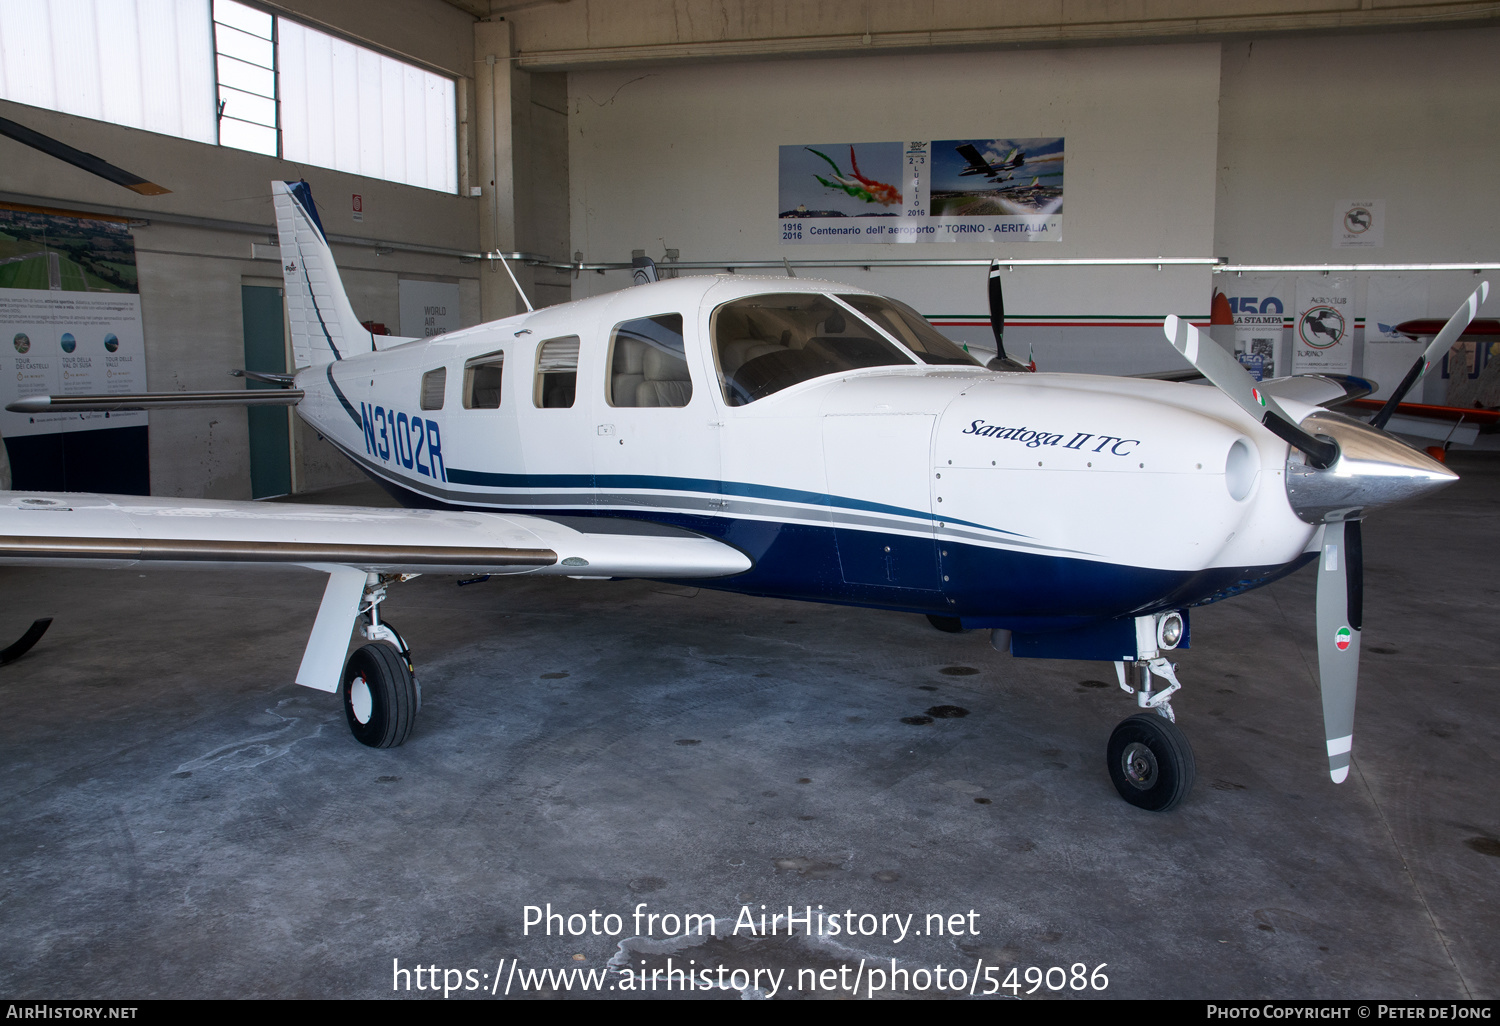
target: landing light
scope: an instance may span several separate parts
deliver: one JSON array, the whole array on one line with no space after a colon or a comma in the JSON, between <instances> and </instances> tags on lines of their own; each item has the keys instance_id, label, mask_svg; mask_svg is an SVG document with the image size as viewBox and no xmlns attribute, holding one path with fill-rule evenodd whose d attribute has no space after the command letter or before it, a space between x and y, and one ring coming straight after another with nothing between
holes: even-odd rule
<instances>
[{"instance_id":1,"label":"landing light","mask_svg":"<svg viewBox=\"0 0 1500 1026\"><path fill-rule=\"evenodd\" d=\"M1166 615L1160 620L1158 628L1158 642L1161 649L1167 650L1174 649L1181 642L1183 634L1183 620L1180 614L1174 612Z\"/></svg>"}]
</instances>

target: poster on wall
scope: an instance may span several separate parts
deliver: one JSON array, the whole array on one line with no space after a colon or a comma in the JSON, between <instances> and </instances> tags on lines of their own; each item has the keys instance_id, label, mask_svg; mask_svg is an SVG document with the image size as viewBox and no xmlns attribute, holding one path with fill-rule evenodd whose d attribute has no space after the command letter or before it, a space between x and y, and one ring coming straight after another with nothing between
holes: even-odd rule
<instances>
[{"instance_id":1,"label":"poster on wall","mask_svg":"<svg viewBox=\"0 0 1500 1026\"><path fill-rule=\"evenodd\" d=\"M146 492L148 473L145 413L12 413L2 408L20 397L38 395L118 394L147 391L144 343L132 234L124 223L5 209L0 210L0 436L5 437L17 488Z\"/></svg>"},{"instance_id":2,"label":"poster on wall","mask_svg":"<svg viewBox=\"0 0 1500 1026\"><path fill-rule=\"evenodd\" d=\"M1298 277L1296 289L1296 311L1292 334L1292 373L1352 373L1354 319L1352 310L1350 278L1338 276L1321 276L1314 278Z\"/></svg>"},{"instance_id":3,"label":"poster on wall","mask_svg":"<svg viewBox=\"0 0 1500 1026\"><path fill-rule=\"evenodd\" d=\"M1333 248L1361 248L1370 249L1382 247L1385 222L1385 200L1341 200L1334 205Z\"/></svg>"},{"instance_id":4,"label":"poster on wall","mask_svg":"<svg viewBox=\"0 0 1500 1026\"><path fill-rule=\"evenodd\" d=\"M1372 274L1369 279L1365 311L1365 343L1378 343L1412 345L1414 340L1396 331L1396 327L1403 321L1426 317L1428 301L1428 288L1426 279L1400 274Z\"/></svg>"},{"instance_id":5,"label":"poster on wall","mask_svg":"<svg viewBox=\"0 0 1500 1026\"><path fill-rule=\"evenodd\" d=\"M843 142L779 147L778 212L780 241L784 244L1061 241L1065 142L1062 137L1010 139L984 138L904 142Z\"/></svg>"},{"instance_id":6,"label":"poster on wall","mask_svg":"<svg viewBox=\"0 0 1500 1026\"><path fill-rule=\"evenodd\" d=\"M1287 302L1287 279L1271 277L1238 277L1231 280L1228 298L1234 317L1234 345L1236 357L1258 381L1273 378L1277 373L1277 350L1281 347Z\"/></svg>"},{"instance_id":7,"label":"poster on wall","mask_svg":"<svg viewBox=\"0 0 1500 1026\"><path fill-rule=\"evenodd\" d=\"M400 319L399 334L407 338L425 338L457 330L462 326L460 315L460 288L459 283L404 279L398 281L399 315Z\"/></svg>"}]
</instances>

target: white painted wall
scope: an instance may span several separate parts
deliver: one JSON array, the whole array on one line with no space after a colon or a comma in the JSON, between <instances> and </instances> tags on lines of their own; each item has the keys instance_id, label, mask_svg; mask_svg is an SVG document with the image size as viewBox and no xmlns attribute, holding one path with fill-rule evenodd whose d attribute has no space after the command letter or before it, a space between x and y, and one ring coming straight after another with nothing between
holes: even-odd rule
<instances>
[{"instance_id":1,"label":"white painted wall","mask_svg":"<svg viewBox=\"0 0 1500 1026\"><path fill-rule=\"evenodd\" d=\"M678 248L684 260L809 258L816 255L957 257L1212 256L1219 69L1217 43L705 65L569 75L573 247L590 259L622 260L639 247L658 258L665 247ZM1004 137L1066 137L1064 230L1061 243L780 246L776 219L778 145L804 143L972 137L991 133ZM1017 270L1007 279L1009 311L1025 315L1131 314L1158 318L1170 312L1207 313L1210 273L1206 270ZM928 313L983 315L986 311L984 268L810 271L898 296ZM1141 342L1142 331L1022 330L1013 335L1020 347L1035 339L1040 363L1055 369L1140 369L1142 350L1156 367L1174 365L1170 348ZM575 298L623 286L626 275L584 275L574 287Z\"/></svg>"},{"instance_id":2,"label":"white painted wall","mask_svg":"<svg viewBox=\"0 0 1500 1026\"><path fill-rule=\"evenodd\" d=\"M1391 34L1273 38L1224 44L1215 235L1215 251L1235 263L1418 262L1500 261L1500 116L1495 108L1500 99L1500 27ZM1331 243L1335 202L1355 195L1386 200L1384 247L1370 250L1335 249ZM1427 273L1428 306L1411 316L1448 317L1480 280L1466 272ZM1389 389L1408 368L1414 352L1392 346L1370 346L1358 366ZM1368 274L1353 274L1355 317L1364 317ZM1441 403L1447 385L1434 373L1427 382L1426 400ZM1496 317L1499 296L1483 312Z\"/></svg>"}]
</instances>

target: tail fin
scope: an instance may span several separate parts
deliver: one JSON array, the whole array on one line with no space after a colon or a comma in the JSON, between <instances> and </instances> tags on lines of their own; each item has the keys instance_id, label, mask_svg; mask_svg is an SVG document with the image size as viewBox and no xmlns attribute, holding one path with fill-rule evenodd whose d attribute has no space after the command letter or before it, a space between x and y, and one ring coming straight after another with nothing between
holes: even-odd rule
<instances>
[{"instance_id":1,"label":"tail fin","mask_svg":"<svg viewBox=\"0 0 1500 1026\"><path fill-rule=\"evenodd\" d=\"M372 333L361 325L346 295L308 186L305 181L293 182L273 182L273 194L285 285L285 291L296 369L320 365L376 349Z\"/></svg>"}]
</instances>

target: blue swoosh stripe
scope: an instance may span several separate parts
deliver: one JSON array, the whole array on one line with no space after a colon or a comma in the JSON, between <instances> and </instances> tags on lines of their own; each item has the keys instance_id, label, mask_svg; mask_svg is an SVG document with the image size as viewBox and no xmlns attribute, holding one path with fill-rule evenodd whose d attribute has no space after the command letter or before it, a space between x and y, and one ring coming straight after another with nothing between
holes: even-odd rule
<instances>
[{"instance_id":1,"label":"blue swoosh stripe","mask_svg":"<svg viewBox=\"0 0 1500 1026\"><path fill-rule=\"evenodd\" d=\"M533 475L492 473L450 468L447 472L449 483L502 488L576 488L605 490L613 488L695 492L738 496L881 513L937 522L957 524L1017 537L1027 537L1018 533L955 518L937 516L929 511L920 511L862 500L794 489L739 482L637 475Z\"/></svg>"}]
</instances>

